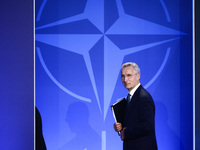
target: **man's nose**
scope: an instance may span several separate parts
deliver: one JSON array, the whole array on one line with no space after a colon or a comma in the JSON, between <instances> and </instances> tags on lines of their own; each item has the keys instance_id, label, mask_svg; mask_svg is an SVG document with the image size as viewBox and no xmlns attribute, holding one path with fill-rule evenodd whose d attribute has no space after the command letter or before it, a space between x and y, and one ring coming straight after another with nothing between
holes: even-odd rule
<instances>
[{"instance_id":1,"label":"man's nose","mask_svg":"<svg viewBox=\"0 0 200 150\"><path fill-rule=\"evenodd\" d=\"M129 77L127 76L125 76L124 80L127 81L128 81Z\"/></svg>"},{"instance_id":2,"label":"man's nose","mask_svg":"<svg viewBox=\"0 0 200 150\"><path fill-rule=\"evenodd\" d=\"M128 79L128 77L126 75L124 78L125 83Z\"/></svg>"}]
</instances>

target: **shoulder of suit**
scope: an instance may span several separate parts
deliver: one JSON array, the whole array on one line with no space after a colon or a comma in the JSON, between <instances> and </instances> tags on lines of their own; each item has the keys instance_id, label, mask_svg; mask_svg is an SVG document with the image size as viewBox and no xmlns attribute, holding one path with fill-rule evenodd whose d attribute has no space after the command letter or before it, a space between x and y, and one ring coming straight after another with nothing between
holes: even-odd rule
<instances>
[{"instance_id":1,"label":"shoulder of suit","mask_svg":"<svg viewBox=\"0 0 200 150\"><path fill-rule=\"evenodd\" d=\"M141 98L148 98L152 99L152 97L150 93L144 88L142 87L144 86L140 86L138 89L138 94L140 97Z\"/></svg>"}]
</instances>

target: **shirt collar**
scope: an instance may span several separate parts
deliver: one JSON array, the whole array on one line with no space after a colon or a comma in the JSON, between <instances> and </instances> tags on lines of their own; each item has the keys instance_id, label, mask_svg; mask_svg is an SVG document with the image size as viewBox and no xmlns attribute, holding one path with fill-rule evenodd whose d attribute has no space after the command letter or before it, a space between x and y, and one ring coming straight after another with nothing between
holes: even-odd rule
<instances>
[{"instance_id":1,"label":"shirt collar","mask_svg":"<svg viewBox=\"0 0 200 150\"><path fill-rule=\"evenodd\" d=\"M132 99L132 95L133 96L135 92L141 84L140 83L136 85L129 93L131 96Z\"/></svg>"}]
</instances>

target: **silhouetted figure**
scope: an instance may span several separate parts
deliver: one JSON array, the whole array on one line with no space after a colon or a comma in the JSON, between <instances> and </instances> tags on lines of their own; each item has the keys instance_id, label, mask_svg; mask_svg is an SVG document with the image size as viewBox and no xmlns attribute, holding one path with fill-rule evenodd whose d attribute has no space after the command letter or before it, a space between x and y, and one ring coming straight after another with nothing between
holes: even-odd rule
<instances>
[{"instance_id":1,"label":"silhouetted figure","mask_svg":"<svg viewBox=\"0 0 200 150\"><path fill-rule=\"evenodd\" d=\"M75 138L74 138L70 141L61 147L59 150L101 150L101 139L99 135L93 130L89 124L89 111L87 107L84 103L80 102L76 102L72 104L71 104L68 109L66 115L66 121L68 124L71 130L71 132L75 133Z\"/></svg>"},{"instance_id":2,"label":"silhouetted figure","mask_svg":"<svg viewBox=\"0 0 200 150\"><path fill-rule=\"evenodd\" d=\"M41 116L37 108L38 107L35 107L35 111L36 123L36 138L35 136L36 140L36 150L45 150L47 149L46 146L43 136L42 131L42 121Z\"/></svg>"}]
</instances>

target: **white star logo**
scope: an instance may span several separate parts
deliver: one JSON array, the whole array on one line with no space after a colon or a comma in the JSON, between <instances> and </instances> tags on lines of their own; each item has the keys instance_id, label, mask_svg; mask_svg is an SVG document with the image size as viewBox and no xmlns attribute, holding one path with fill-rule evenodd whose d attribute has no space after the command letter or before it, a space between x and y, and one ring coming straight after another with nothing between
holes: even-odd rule
<instances>
[{"instance_id":1,"label":"white star logo","mask_svg":"<svg viewBox=\"0 0 200 150\"><path fill-rule=\"evenodd\" d=\"M88 0L86 4L84 12L80 14L73 16L51 23L35 28L36 33L35 37L37 41L68 51L82 55L84 59L87 69L92 85L96 98L99 108L105 119L107 113L117 80L119 73L121 65L125 56L142 51L146 50L155 46L163 44L180 38L180 35L186 34L168 27L164 26L133 16L126 14L121 1L120 0L116 0L116 4L119 16L117 20L113 21L114 22L105 29L104 6L104 0ZM102 38L104 42L104 81L103 112L100 104L100 100L98 92L94 73L90 55L90 51L98 42ZM82 21L84 20L90 22L96 29L96 33L64 34L59 33L57 34L44 33L40 34L36 32L50 28L71 23L75 23L78 21ZM166 39L161 39L155 42L134 46L124 48L120 48L112 39L112 36L122 36L124 35L151 35L155 36L164 35L173 35ZM91 102L90 98L79 95L71 91L60 83L56 79L51 73L48 69L44 61L39 47L36 47L38 55L43 66L46 72L56 85L70 95L87 102ZM169 47L166 53L165 58L159 69L152 79L145 85L146 88L152 84L160 74L166 63L170 52L170 48ZM43 9L47 1L44 0L36 19L39 21L42 14ZM167 20L170 22L170 18L164 3L162 0L160 0L166 15Z\"/></svg>"}]
</instances>

